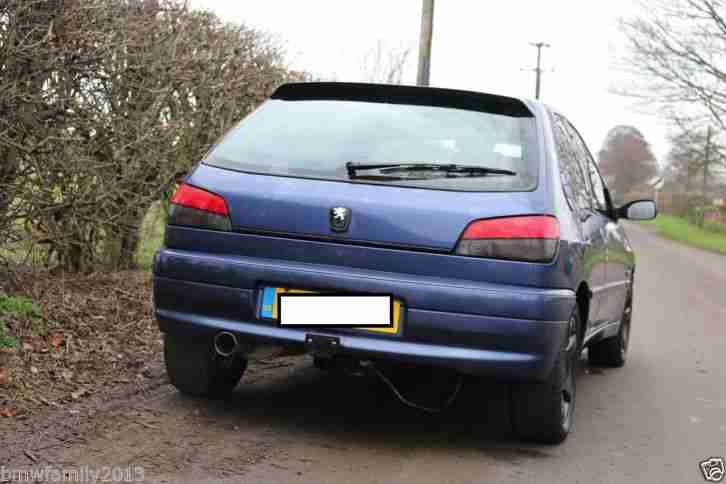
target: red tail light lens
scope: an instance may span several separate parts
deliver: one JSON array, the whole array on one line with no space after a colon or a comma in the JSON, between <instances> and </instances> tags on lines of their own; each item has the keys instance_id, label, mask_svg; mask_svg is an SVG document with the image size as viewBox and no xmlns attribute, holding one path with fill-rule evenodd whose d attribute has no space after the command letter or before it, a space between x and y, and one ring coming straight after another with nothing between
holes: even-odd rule
<instances>
[{"instance_id":1,"label":"red tail light lens","mask_svg":"<svg viewBox=\"0 0 726 484\"><path fill-rule=\"evenodd\" d=\"M469 224L462 235L456 249L458 255L536 262L547 262L552 260L556 253L560 237L559 223L555 217L543 215L536 215L477 220Z\"/></svg>"},{"instance_id":2,"label":"red tail light lens","mask_svg":"<svg viewBox=\"0 0 726 484\"><path fill-rule=\"evenodd\" d=\"M177 190L171 199L171 203L177 205L200 210L221 215L228 216L228 210L225 200L220 196L187 184L182 184Z\"/></svg>"},{"instance_id":3,"label":"red tail light lens","mask_svg":"<svg viewBox=\"0 0 726 484\"><path fill-rule=\"evenodd\" d=\"M171 209L168 223L172 225L181 225L218 230L232 230L226 201L220 196L190 185L182 184L177 190L171 200Z\"/></svg>"}]
</instances>

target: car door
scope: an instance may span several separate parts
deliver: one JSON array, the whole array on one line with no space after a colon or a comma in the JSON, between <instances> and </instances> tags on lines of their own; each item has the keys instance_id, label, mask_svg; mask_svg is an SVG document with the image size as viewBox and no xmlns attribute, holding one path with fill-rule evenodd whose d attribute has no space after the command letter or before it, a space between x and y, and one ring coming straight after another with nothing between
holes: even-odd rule
<instances>
[{"instance_id":1,"label":"car door","mask_svg":"<svg viewBox=\"0 0 726 484\"><path fill-rule=\"evenodd\" d=\"M602 294L600 310L601 314L600 320L604 323L614 321L614 315L618 314L617 319L622 311L622 304L624 304L624 296L621 285L612 283L623 279L623 267L618 261L625 260L624 247L625 235L617 221L611 217L612 209L608 204L605 194L605 185L597 166L591 156L588 162L591 181L598 209L601 214L602 224L601 229L606 247L606 253L604 285L601 290Z\"/></svg>"},{"instance_id":2,"label":"car door","mask_svg":"<svg viewBox=\"0 0 726 484\"><path fill-rule=\"evenodd\" d=\"M607 286L607 303L605 309L608 322L618 321L621 319L632 281L633 254L623 227L616 221L610 219L607 229L608 260L606 276Z\"/></svg>"},{"instance_id":3,"label":"car door","mask_svg":"<svg viewBox=\"0 0 726 484\"><path fill-rule=\"evenodd\" d=\"M566 197L580 227L584 249L581 271L593 295L590 302L589 327L594 328L604 323L604 315L601 311L603 292L606 282L607 242L605 229L606 218L595 205L593 191L587 170L586 157L587 150L576 131L564 117L555 113L553 117L553 132L558 153L560 173Z\"/></svg>"},{"instance_id":4,"label":"car door","mask_svg":"<svg viewBox=\"0 0 726 484\"><path fill-rule=\"evenodd\" d=\"M611 216L612 212L605 195L605 185L598 168L585 143L578 134L581 158L585 166L592 189L592 202L597 214L597 222L602 239L605 246L605 262L602 266L603 278L603 284L596 289L600 294L599 301L598 318L599 324L605 324L620 319L627 295L627 290L630 279L630 269L632 265L632 255L628 252L629 245L622 226Z\"/></svg>"}]
</instances>

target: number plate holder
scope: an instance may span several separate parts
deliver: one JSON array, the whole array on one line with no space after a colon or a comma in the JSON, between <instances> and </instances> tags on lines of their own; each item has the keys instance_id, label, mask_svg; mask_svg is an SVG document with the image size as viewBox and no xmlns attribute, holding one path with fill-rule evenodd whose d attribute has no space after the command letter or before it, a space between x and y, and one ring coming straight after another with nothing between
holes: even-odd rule
<instances>
[{"instance_id":1,"label":"number plate holder","mask_svg":"<svg viewBox=\"0 0 726 484\"><path fill-rule=\"evenodd\" d=\"M316 356L327 357L332 357L336 355L340 348L340 339L337 337L315 334L306 334L305 341L305 346L306 352Z\"/></svg>"}]
</instances>

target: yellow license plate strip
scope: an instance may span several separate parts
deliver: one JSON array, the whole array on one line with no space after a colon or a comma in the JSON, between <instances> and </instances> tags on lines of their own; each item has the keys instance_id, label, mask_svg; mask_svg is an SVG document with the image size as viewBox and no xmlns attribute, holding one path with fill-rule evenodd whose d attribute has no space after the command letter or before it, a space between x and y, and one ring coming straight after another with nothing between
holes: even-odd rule
<instances>
[{"instance_id":1,"label":"yellow license plate strip","mask_svg":"<svg viewBox=\"0 0 726 484\"><path fill-rule=\"evenodd\" d=\"M261 317L271 318L277 320L279 312L278 303L279 300L278 295L283 294L308 293L317 293L313 291L291 288L282 288L278 287L274 288L266 287L263 291L262 305L260 313ZM401 302L394 299L393 304L393 325L389 327L357 327L351 329L390 334L398 334L401 322L402 306Z\"/></svg>"}]
</instances>

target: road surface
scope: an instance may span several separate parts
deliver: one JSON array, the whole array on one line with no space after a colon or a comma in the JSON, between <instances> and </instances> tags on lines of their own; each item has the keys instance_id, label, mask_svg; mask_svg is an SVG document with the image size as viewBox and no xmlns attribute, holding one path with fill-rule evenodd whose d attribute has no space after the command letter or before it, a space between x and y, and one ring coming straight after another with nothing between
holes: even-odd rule
<instances>
[{"instance_id":1,"label":"road surface","mask_svg":"<svg viewBox=\"0 0 726 484\"><path fill-rule=\"evenodd\" d=\"M641 226L627 226L637 254L635 305L629 359L625 369L584 368L579 378L575 431L564 444L555 447L524 445L509 433L505 386L490 383L465 386L453 410L441 416L426 416L402 407L371 378L342 378L319 372L304 358L289 358L251 368L232 399L213 402L182 397L159 377L159 382L138 393L108 400L97 408L81 407L25 430L24 452L14 452L9 462L16 467L48 465L141 466L147 482L391 483L493 482L540 483L689 483L704 482L697 462L711 456L726 456L726 258L660 239Z\"/></svg>"}]
</instances>

